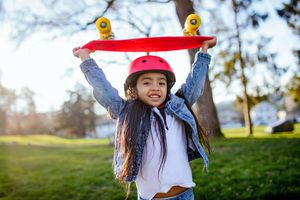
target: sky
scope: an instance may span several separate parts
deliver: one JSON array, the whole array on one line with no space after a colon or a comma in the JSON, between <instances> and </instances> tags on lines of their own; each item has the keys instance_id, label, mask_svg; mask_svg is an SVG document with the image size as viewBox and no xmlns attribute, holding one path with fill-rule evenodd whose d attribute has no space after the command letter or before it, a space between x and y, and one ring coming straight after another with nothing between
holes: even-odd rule
<instances>
[{"instance_id":1,"label":"sky","mask_svg":"<svg viewBox=\"0 0 300 200\"><path fill-rule=\"evenodd\" d=\"M96 29L77 34L67 37L60 37L54 40L44 33L37 33L27 39L17 48L15 42L10 39L11 27L7 25L0 27L0 50L1 60L0 64L1 76L1 81L4 86L19 93L23 87L28 87L36 93L34 98L38 111L43 112L51 111L59 109L63 102L68 99L67 90L73 90L76 82L90 88L84 76L81 72L79 66L81 61L73 56L72 51L73 47L81 46L92 40L98 39L98 33ZM123 84L126 78L129 60L124 60L124 53L120 52L96 52L91 55L103 69L108 79L118 90L121 96L124 96L123 89ZM170 52L152 53L154 55L159 55L167 59L172 66L176 74L181 74L177 76L177 83L174 88L179 86L184 80L189 71L189 62L187 52L184 50ZM115 33L116 38L126 38L131 33ZM130 58L138 57L146 53L129 53ZM118 62L116 63L106 63L105 61L112 57ZM179 31L173 35L182 34ZM179 23L178 30L180 30Z\"/></svg>"},{"instance_id":2,"label":"sky","mask_svg":"<svg viewBox=\"0 0 300 200\"><path fill-rule=\"evenodd\" d=\"M58 110L64 101L68 99L67 90L73 90L76 83L80 83L90 88L79 68L80 60L72 55L72 47L81 46L90 41L98 38L98 34L96 28L93 30L67 37L60 37L54 40L44 33L37 33L23 42L20 47L16 48L16 43L10 39L11 27L4 24L0 29L0 55L1 59L0 66L1 74L0 81L6 87L20 93L21 87L28 87L36 93L34 98L38 111L43 112ZM103 69L108 79L118 90L121 96L124 96L123 91L123 84L127 74L127 68L129 61L124 59L124 54L115 52L95 52L92 56ZM289 50L295 45L300 43L298 41L286 39L290 32L284 23L277 18L268 22L262 31L275 36L272 42L272 48L276 49L280 48L280 56L278 62L284 64L286 60L294 59ZM189 71L189 62L186 50L158 53L152 53L163 57L168 61L173 68L177 77L177 82L174 88L178 88L185 78ZM231 100L235 97L229 94L224 90L224 86L219 85L214 88L214 100L216 103L227 100ZM181 35L180 24L176 24L165 34L172 35ZM122 38L130 37L130 33L115 33L116 36ZM105 60L112 57L117 61L124 60L117 63L106 63ZM131 53L129 57L133 58L144 54L135 54Z\"/></svg>"}]
</instances>

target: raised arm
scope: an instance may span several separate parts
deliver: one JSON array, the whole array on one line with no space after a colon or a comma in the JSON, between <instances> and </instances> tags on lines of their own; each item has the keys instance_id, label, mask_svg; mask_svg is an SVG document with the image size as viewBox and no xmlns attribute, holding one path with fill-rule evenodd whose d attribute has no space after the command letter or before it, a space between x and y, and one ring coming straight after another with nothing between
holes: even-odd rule
<instances>
[{"instance_id":1,"label":"raised arm","mask_svg":"<svg viewBox=\"0 0 300 200\"><path fill-rule=\"evenodd\" d=\"M105 76L103 70L99 68L95 61L89 56L90 52L90 51L86 49L74 48L73 51L74 56L78 57L83 61L80 66L80 67L86 78L88 82L93 88L93 93L97 101L105 108L106 108L112 118L116 119L120 112L123 107L124 101L119 95L117 90L112 86Z\"/></svg>"},{"instance_id":2,"label":"raised arm","mask_svg":"<svg viewBox=\"0 0 300 200\"><path fill-rule=\"evenodd\" d=\"M214 47L216 44L216 40L215 36L213 40L206 41L203 43L201 48L199 49L200 51L196 53L195 58L195 60L193 64L190 72L187 77L186 81L181 87L181 89L182 93L187 101L188 104L192 106L201 95L202 95L204 87L205 81L209 66L211 58L211 57L207 52L208 49Z\"/></svg>"}]
</instances>

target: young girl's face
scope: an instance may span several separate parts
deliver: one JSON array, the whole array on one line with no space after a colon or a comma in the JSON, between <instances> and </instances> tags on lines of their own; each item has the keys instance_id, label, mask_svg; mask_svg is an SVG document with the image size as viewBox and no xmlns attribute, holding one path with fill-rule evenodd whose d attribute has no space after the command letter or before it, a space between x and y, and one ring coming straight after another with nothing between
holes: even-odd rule
<instances>
[{"instance_id":1,"label":"young girl's face","mask_svg":"<svg viewBox=\"0 0 300 200\"><path fill-rule=\"evenodd\" d=\"M167 79L165 75L161 73L152 72L150 73L141 74L137 80L137 84L136 86L138 99L142 101L146 104L154 107L158 107L160 105L165 101L167 94Z\"/></svg>"}]
</instances>

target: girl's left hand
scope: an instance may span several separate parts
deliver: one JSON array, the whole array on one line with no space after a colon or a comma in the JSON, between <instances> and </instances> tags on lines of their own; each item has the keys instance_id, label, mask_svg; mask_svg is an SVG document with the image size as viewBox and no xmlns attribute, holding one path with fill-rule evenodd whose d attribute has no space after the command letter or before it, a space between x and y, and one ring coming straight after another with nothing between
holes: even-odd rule
<instances>
[{"instance_id":1,"label":"girl's left hand","mask_svg":"<svg viewBox=\"0 0 300 200\"><path fill-rule=\"evenodd\" d=\"M203 52L207 52L208 49L213 47L215 46L217 42L217 38L214 36L213 35L213 39L204 41L202 44L202 45L199 50Z\"/></svg>"}]
</instances>

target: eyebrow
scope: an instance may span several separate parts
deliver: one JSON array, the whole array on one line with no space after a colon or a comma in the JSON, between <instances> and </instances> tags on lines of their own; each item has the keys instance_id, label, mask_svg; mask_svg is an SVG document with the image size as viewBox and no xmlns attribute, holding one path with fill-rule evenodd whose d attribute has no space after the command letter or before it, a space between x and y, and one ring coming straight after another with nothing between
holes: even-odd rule
<instances>
[{"instance_id":1,"label":"eyebrow","mask_svg":"<svg viewBox=\"0 0 300 200\"><path fill-rule=\"evenodd\" d=\"M141 79L143 80L141 81L146 80L151 80L153 79L149 77L145 77ZM167 81L167 79L163 77L162 77L160 78L159 79L159 80L163 80Z\"/></svg>"}]
</instances>

